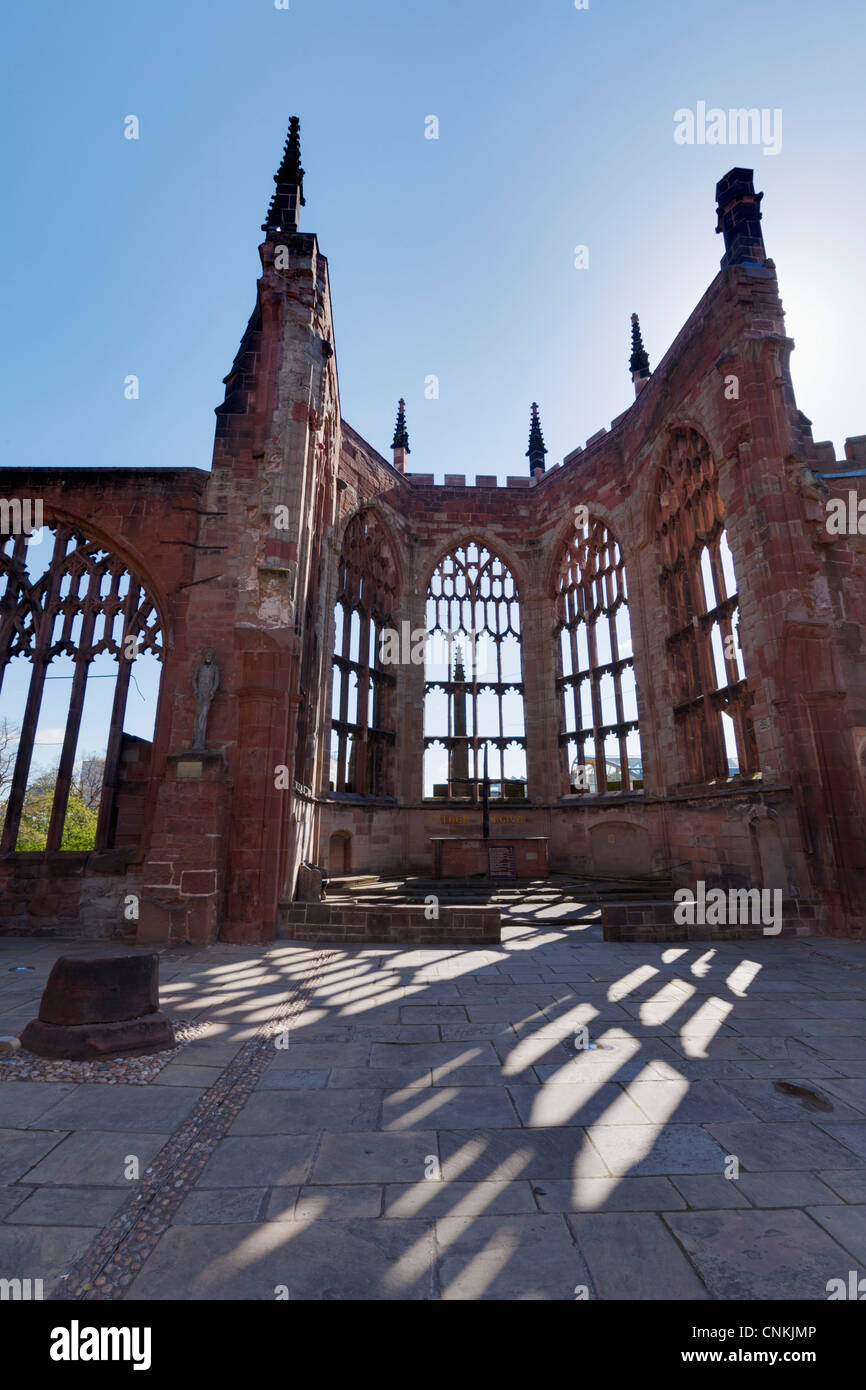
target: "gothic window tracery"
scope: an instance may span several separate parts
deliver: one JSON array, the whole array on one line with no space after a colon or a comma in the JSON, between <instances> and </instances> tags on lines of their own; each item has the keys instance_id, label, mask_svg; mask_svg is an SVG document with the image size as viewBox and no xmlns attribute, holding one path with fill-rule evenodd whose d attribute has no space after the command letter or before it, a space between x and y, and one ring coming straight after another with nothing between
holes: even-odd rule
<instances>
[{"instance_id":1,"label":"gothic window tracery","mask_svg":"<svg viewBox=\"0 0 866 1390\"><path fill-rule=\"evenodd\" d=\"M693 428L683 427L673 431L657 482L656 511L657 539L660 558L660 585L669 620L668 647L681 766L679 781L693 785L758 773L757 750L750 713L751 701L739 639L740 610L733 559L727 539L716 466L707 441Z\"/></svg>"},{"instance_id":2,"label":"gothic window tracery","mask_svg":"<svg viewBox=\"0 0 866 1390\"><path fill-rule=\"evenodd\" d=\"M425 692L424 797L481 799L480 780L487 774L491 799L522 798L526 795L526 750L519 594L517 584L506 563L481 541L469 540L442 558L432 574L427 595L427 648Z\"/></svg>"},{"instance_id":3,"label":"gothic window tracery","mask_svg":"<svg viewBox=\"0 0 866 1390\"><path fill-rule=\"evenodd\" d=\"M353 517L346 529L339 563L336 605L331 721L330 791L373 796L393 795L392 753L395 740L394 676L383 661L383 633L393 630L398 580L389 542L374 512L368 510Z\"/></svg>"},{"instance_id":4,"label":"gothic window tracery","mask_svg":"<svg viewBox=\"0 0 866 1390\"><path fill-rule=\"evenodd\" d=\"M643 770L638 723L637 696L624 561L617 541L602 522L589 518L567 541L562 550L556 580L557 685L560 713L560 746L564 753L565 790L572 795L641 790L643 786Z\"/></svg>"},{"instance_id":5,"label":"gothic window tracery","mask_svg":"<svg viewBox=\"0 0 866 1390\"><path fill-rule=\"evenodd\" d=\"M7 736L11 729L15 754L7 787L0 792L3 849L109 848L114 842L117 788L125 738L143 745L153 732L163 640L157 606L141 579L118 557L71 526L59 523L31 535L0 533L0 679ZM99 737L101 749L82 760L82 746ZM55 768L39 766L47 753ZM134 707L128 708L131 686L136 695Z\"/></svg>"},{"instance_id":6,"label":"gothic window tracery","mask_svg":"<svg viewBox=\"0 0 866 1390\"><path fill-rule=\"evenodd\" d=\"M295 570L293 600L295 611L295 631L301 642L301 659L299 683L299 698L296 731L295 782L309 791L312 780L315 755L315 716L318 708L314 689L320 677L320 658L318 633L319 591L321 583L322 539L325 532L329 495L324 480L320 478L317 485L309 538L310 550L306 583L302 581L300 564ZM325 451L329 448L330 430L326 421L325 436Z\"/></svg>"}]
</instances>

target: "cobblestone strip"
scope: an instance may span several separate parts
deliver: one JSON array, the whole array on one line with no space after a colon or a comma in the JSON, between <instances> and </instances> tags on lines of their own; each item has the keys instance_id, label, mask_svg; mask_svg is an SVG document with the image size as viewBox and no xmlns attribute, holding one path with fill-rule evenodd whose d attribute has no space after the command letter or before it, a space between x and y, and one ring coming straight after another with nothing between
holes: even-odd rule
<instances>
[{"instance_id":1,"label":"cobblestone strip","mask_svg":"<svg viewBox=\"0 0 866 1390\"><path fill-rule=\"evenodd\" d=\"M274 1055L273 1035L290 1025L292 1019L304 1010L315 988L316 982L332 951L320 951L286 1001L278 1006L198 1101L192 1113L164 1145L121 1209L48 1295L52 1301L96 1299L115 1300L122 1298L171 1222Z\"/></svg>"}]
</instances>

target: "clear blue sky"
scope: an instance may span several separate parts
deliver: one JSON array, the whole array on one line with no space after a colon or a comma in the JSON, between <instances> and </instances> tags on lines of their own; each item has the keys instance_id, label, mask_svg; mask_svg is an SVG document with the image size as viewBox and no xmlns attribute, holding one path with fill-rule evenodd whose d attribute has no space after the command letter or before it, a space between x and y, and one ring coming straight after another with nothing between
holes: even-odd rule
<instances>
[{"instance_id":1,"label":"clear blue sky","mask_svg":"<svg viewBox=\"0 0 866 1390\"><path fill-rule=\"evenodd\" d=\"M569 0L294 0L282 11L270 0L141 0L139 4L5 6L2 52L4 216L1 223L7 346L0 456L6 464L210 466L215 407L254 298L260 232L290 113L301 115L307 202L301 226L317 233L330 262L343 415L378 448L388 451L398 395L406 396L415 471L523 473L530 401L538 399L552 463L607 423L633 399L627 367L630 312L638 310L653 364L658 360L716 272L723 245L714 232L714 182L735 163L755 167L768 250L777 262L794 352L794 387L819 440L866 432L861 360L866 287L862 261L866 119L862 70L865 22L863 0L730 0L722 6L700 1L595 0L582 12ZM783 151L674 144L674 111L700 102L783 110ZM141 377L141 400L125 401L122 381L131 372ZM442 381L439 401L424 400L424 378L434 372ZM140 141L122 138L128 114L140 117ZM589 245L590 269L574 269L573 248ZM424 140L425 116L441 120L439 141Z\"/></svg>"}]
</instances>

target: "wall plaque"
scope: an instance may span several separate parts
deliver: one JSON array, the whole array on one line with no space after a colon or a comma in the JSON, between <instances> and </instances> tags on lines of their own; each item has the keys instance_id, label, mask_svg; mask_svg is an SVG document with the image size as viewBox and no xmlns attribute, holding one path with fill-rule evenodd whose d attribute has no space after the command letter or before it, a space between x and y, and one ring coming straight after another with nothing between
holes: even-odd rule
<instances>
[{"instance_id":1,"label":"wall plaque","mask_svg":"<svg viewBox=\"0 0 866 1390\"><path fill-rule=\"evenodd\" d=\"M513 846L492 846L488 847L489 863L489 871L490 877L508 878L512 879L516 878L515 851Z\"/></svg>"}]
</instances>

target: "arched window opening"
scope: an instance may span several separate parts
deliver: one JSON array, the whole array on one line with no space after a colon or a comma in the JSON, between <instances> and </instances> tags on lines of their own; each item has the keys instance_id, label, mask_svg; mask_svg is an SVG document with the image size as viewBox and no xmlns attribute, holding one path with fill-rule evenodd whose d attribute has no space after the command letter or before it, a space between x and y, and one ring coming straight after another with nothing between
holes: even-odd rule
<instances>
[{"instance_id":1,"label":"arched window opening","mask_svg":"<svg viewBox=\"0 0 866 1390\"><path fill-rule=\"evenodd\" d=\"M594 794L640 790L643 786L643 767L638 724L637 698L624 562L619 545L604 524L591 518L576 528L562 550L556 581L557 645L559 668L556 681L560 713L560 746L563 752L563 790L569 794Z\"/></svg>"},{"instance_id":2,"label":"arched window opening","mask_svg":"<svg viewBox=\"0 0 866 1390\"><path fill-rule=\"evenodd\" d=\"M143 582L106 548L66 526L46 527L35 533L0 534L0 677L4 714L0 721L0 819L3 851L53 851L135 846L139 841L160 680L163 638L156 607Z\"/></svg>"},{"instance_id":3,"label":"arched window opening","mask_svg":"<svg viewBox=\"0 0 866 1390\"><path fill-rule=\"evenodd\" d=\"M427 642L424 738L424 797L481 800L483 777L488 779L490 799L523 799L526 795L526 749L519 599L516 581L504 561L479 541L468 541L441 559L433 573L427 593Z\"/></svg>"},{"instance_id":4,"label":"arched window opening","mask_svg":"<svg viewBox=\"0 0 866 1390\"><path fill-rule=\"evenodd\" d=\"M739 602L733 560L724 528L724 510L718 486L717 470L707 442L691 427L674 430L659 474L656 503L657 536L661 565L661 589L669 620L668 649L672 674L675 723L678 735L683 783L697 784L758 773L757 750L750 713L751 701L739 639Z\"/></svg>"},{"instance_id":5,"label":"arched window opening","mask_svg":"<svg viewBox=\"0 0 866 1390\"><path fill-rule=\"evenodd\" d=\"M396 569L385 533L373 512L357 514L346 528L339 566L335 618L335 648L333 670L329 788L332 792L372 796L393 795L392 749L395 741L394 676L383 661L381 634L393 630L397 587Z\"/></svg>"},{"instance_id":6,"label":"arched window opening","mask_svg":"<svg viewBox=\"0 0 866 1390\"><path fill-rule=\"evenodd\" d=\"M299 699L296 725L294 782L309 793L314 776L315 748L314 734L318 707L317 691L320 678L320 660L318 626L322 560L322 542L330 505L330 491L324 479L320 477L315 489L315 498L309 529L305 528L308 544L306 557L302 548L295 574L295 634L300 639L301 649L299 684ZM328 458L330 423L325 420L323 455Z\"/></svg>"}]
</instances>

